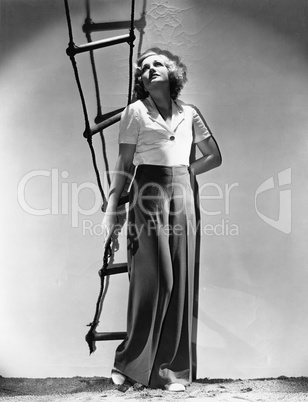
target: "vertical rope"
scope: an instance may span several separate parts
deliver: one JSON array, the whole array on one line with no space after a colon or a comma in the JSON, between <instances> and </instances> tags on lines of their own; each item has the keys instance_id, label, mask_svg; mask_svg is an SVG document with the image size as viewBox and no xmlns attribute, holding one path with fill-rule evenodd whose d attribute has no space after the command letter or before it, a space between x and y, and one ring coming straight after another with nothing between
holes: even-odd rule
<instances>
[{"instance_id":1,"label":"vertical rope","mask_svg":"<svg viewBox=\"0 0 308 402\"><path fill-rule=\"evenodd\" d=\"M74 56L70 56L70 59L73 67L75 78L79 92L83 110L85 127L85 131L89 136L90 128L89 120L88 116L85 99L82 89L81 85L78 71L77 66L76 60L75 60Z\"/></svg>"},{"instance_id":2,"label":"vertical rope","mask_svg":"<svg viewBox=\"0 0 308 402\"><path fill-rule=\"evenodd\" d=\"M96 158L95 151L93 146L92 137L90 134L87 138L87 141L90 149L92 160L93 165L97 181L98 186L100 191L103 202L102 209L104 211L107 205L107 200L105 196L101 182L99 170L97 164Z\"/></svg>"},{"instance_id":3,"label":"vertical rope","mask_svg":"<svg viewBox=\"0 0 308 402\"><path fill-rule=\"evenodd\" d=\"M68 0L64 0L65 5L65 9L67 22L69 37L69 42L73 44L72 22L71 24L70 12L68 2Z\"/></svg>"},{"instance_id":4,"label":"vertical rope","mask_svg":"<svg viewBox=\"0 0 308 402\"><path fill-rule=\"evenodd\" d=\"M95 88L97 105L97 117L100 117L102 114L102 110L100 98L100 91L99 87L97 71L96 72L95 64L94 53L92 49L90 52L90 58L93 76ZM88 33L86 35L88 42L91 42L92 40L91 35L92 34Z\"/></svg>"},{"instance_id":5,"label":"vertical rope","mask_svg":"<svg viewBox=\"0 0 308 402\"><path fill-rule=\"evenodd\" d=\"M111 182L111 180L109 170L109 165L107 155L105 139L103 133L103 131L100 131L100 136L101 140L102 150L105 166L105 170L107 178L108 185L110 186Z\"/></svg>"},{"instance_id":6,"label":"vertical rope","mask_svg":"<svg viewBox=\"0 0 308 402\"><path fill-rule=\"evenodd\" d=\"M100 91L97 72L94 54L93 50L90 50L90 59L95 89L97 109L97 114L96 118L102 117L102 109ZM103 156L108 185L110 186L111 181L110 178L108 161L106 149L105 138L104 140L103 130L100 130L100 136ZM87 16L86 14L85 24L88 24L92 22L90 11L90 7L89 0L87 0L86 5L86 10ZM86 37L88 42L92 42L92 37L90 31L86 29ZM99 185L102 189L99 172L98 170L96 174ZM103 204L102 208L104 211L107 201L103 195ZM95 156L94 149L91 149L91 153ZM96 159L95 164L96 166Z\"/></svg>"},{"instance_id":7,"label":"vertical rope","mask_svg":"<svg viewBox=\"0 0 308 402\"><path fill-rule=\"evenodd\" d=\"M68 46L67 53L69 56L72 64L73 70L79 93L82 105L83 112L84 116L85 126L85 131L89 133L90 127L89 120L86 105L85 99L81 85L80 79L79 75L76 61L74 55L73 50L75 46L73 39L72 22L71 24L70 12L68 2L68 0L64 0L65 6L66 16L69 35L69 42Z\"/></svg>"},{"instance_id":8,"label":"vertical rope","mask_svg":"<svg viewBox=\"0 0 308 402\"><path fill-rule=\"evenodd\" d=\"M94 52L93 50L90 50L90 59L93 76L95 88L96 97L97 105L97 117L101 116L102 114L100 98L100 92L98 80L98 77L95 63ZM90 5L89 0L87 0L86 3L86 13L85 26L92 23L92 21L90 13ZM88 42L92 42L92 38L90 30L85 30L87 40Z\"/></svg>"}]
</instances>

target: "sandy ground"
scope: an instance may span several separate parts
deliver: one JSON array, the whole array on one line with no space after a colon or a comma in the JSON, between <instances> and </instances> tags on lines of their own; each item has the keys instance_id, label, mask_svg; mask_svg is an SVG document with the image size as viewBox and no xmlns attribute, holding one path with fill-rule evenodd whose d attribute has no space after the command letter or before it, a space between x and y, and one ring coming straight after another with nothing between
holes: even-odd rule
<instances>
[{"instance_id":1,"label":"sandy ground","mask_svg":"<svg viewBox=\"0 0 308 402\"><path fill-rule=\"evenodd\" d=\"M308 401L308 377L293 378L283 377L275 378L246 380L210 379L201 379L197 380L183 392L174 393L156 389L149 389L137 384L126 383L122 386L114 386L110 378L96 377L52 378L40 379L18 378L4 378L0 376L0 401L25 402L31 401L40 402L50 401L69 402L90 402L106 401L110 402L147 400L152 401L171 401L178 400L194 402L209 400L216 402L229 401L233 402L240 401L256 401L260 402L279 401L290 401L295 402Z\"/></svg>"}]
</instances>

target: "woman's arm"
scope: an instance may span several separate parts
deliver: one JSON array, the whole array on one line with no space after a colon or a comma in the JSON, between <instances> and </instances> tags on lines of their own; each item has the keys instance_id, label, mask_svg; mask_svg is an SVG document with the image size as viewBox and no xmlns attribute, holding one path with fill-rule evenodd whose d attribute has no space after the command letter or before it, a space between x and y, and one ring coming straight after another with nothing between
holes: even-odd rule
<instances>
[{"instance_id":1,"label":"woman's arm","mask_svg":"<svg viewBox=\"0 0 308 402\"><path fill-rule=\"evenodd\" d=\"M116 214L119 200L131 171L132 164L136 146L135 144L119 144L119 153L112 178L109 194L108 202L105 214L102 225L103 227L103 232L105 235L105 245L108 243L112 235L115 226L117 222L117 216Z\"/></svg>"},{"instance_id":2,"label":"woman's arm","mask_svg":"<svg viewBox=\"0 0 308 402\"><path fill-rule=\"evenodd\" d=\"M203 156L193 162L190 166L190 170L193 175L197 175L205 172L217 167L221 165L222 161L221 154L217 144L213 137L209 137L197 143L197 145Z\"/></svg>"}]
</instances>

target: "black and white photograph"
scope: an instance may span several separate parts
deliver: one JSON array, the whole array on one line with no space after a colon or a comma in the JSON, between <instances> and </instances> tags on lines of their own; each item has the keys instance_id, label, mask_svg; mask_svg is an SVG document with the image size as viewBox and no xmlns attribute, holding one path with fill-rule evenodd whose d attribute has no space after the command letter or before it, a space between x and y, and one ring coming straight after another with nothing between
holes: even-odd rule
<instances>
[{"instance_id":1,"label":"black and white photograph","mask_svg":"<svg viewBox=\"0 0 308 402\"><path fill-rule=\"evenodd\" d=\"M0 402L95 401L214 401L289 402L308 401L308 162L308 0L0 0L1 194L0 347Z\"/></svg>"}]
</instances>

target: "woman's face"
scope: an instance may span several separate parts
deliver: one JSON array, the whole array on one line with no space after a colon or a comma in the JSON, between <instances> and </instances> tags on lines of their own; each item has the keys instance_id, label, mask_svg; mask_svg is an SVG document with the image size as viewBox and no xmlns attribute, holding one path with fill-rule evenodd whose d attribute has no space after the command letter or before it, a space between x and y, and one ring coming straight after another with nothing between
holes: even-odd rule
<instances>
[{"instance_id":1,"label":"woman's face","mask_svg":"<svg viewBox=\"0 0 308 402\"><path fill-rule=\"evenodd\" d=\"M158 55L151 55L143 60L141 67L142 72L141 77L146 91L151 92L152 89L156 88L160 85L165 84L169 84L169 73L167 68L165 64L166 59L162 56Z\"/></svg>"}]
</instances>

